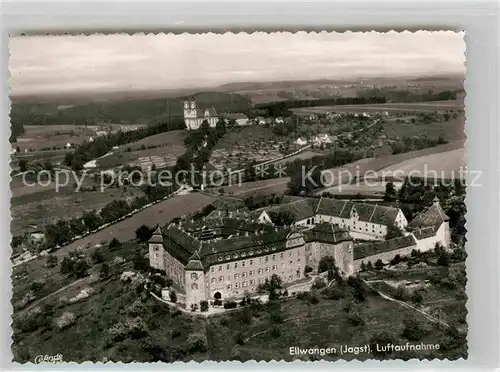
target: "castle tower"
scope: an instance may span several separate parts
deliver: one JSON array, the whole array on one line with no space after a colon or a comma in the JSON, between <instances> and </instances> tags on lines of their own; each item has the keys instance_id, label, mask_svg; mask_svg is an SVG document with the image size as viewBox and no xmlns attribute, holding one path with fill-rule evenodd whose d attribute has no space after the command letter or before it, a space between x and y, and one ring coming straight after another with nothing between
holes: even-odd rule
<instances>
[{"instance_id":1,"label":"castle tower","mask_svg":"<svg viewBox=\"0 0 500 372\"><path fill-rule=\"evenodd\" d=\"M184 269L185 275L185 285L186 301L186 305L189 309L193 304L194 305L200 306L200 302L206 300L205 285L205 276L202 262L198 252L195 252L190 258L187 264Z\"/></svg>"},{"instance_id":2,"label":"castle tower","mask_svg":"<svg viewBox=\"0 0 500 372\"><path fill-rule=\"evenodd\" d=\"M148 241L149 249L149 254L150 266L156 269L166 270L164 262L163 234L161 229L158 225L158 227L153 233L152 238Z\"/></svg>"}]
</instances>

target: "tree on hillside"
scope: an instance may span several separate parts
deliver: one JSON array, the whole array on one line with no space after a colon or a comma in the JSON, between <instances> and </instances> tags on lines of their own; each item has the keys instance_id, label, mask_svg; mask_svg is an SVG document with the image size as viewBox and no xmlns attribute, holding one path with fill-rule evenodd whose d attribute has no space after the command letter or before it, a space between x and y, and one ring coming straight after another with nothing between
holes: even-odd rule
<instances>
[{"instance_id":1,"label":"tree on hillside","mask_svg":"<svg viewBox=\"0 0 500 372\"><path fill-rule=\"evenodd\" d=\"M303 166L293 173L288 184L288 189L292 195L306 195L310 193L317 188L321 187L321 171L317 168L313 169L310 173L304 164Z\"/></svg>"},{"instance_id":2,"label":"tree on hillside","mask_svg":"<svg viewBox=\"0 0 500 372\"><path fill-rule=\"evenodd\" d=\"M27 161L25 159L21 159L20 161L19 159L19 164L20 172L24 172L27 171L28 165Z\"/></svg>"},{"instance_id":3,"label":"tree on hillside","mask_svg":"<svg viewBox=\"0 0 500 372\"><path fill-rule=\"evenodd\" d=\"M154 230L145 225L141 225L135 232L136 236L136 239L141 242L146 242L150 239L152 235Z\"/></svg>"},{"instance_id":4,"label":"tree on hillside","mask_svg":"<svg viewBox=\"0 0 500 372\"><path fill-rule=\"evenodd\" d=\"M102 223L102 219L97 214L95 210L85 212L83 216L83 221L88 230L90 231L94 230L99 227Z\"/></svg>"},{"instance_id":5,"label":"tree on hillside","mask_svg":"<svg viewBox=\"0 0 500 372\"><path fill-rule=\"evenodd\" d=\"M226 133L226 123L224 119L223 118L219 118L218 122L216 124L215 132L217 137L220 138Z\"/></svg>"},{"instance_id":6,"label":"tree on hillside","mask_svg":"<svg viewBox=\"0 0 500 372\"><path fill-rule=\"evenodd\" d=\"M246 167L244 173L245 180L248 182L252 182L256 180L257 179L255 167L255 161L251 161Z\"/></svg>"},{"instance_id":7,"label":"tree on hillside","mask_svg":"<svg viewBox=\"0 0 500 372\"><path fill-rule=\"evenodd\" d=\"M386 201L392 201L397 199L397 193L393 182L387 182L385 186L385 193L383 199Z\"/></svg>"},{"instance_id":8,"label":"tree on hillside","mask_svg":"<svg viewBox=\"0 0 500 372\"><path fill-rule=\"evenodd\" d=\"M276 212L270 211L269 215L272 221L275 225L283 227L290 226L295 222L295 218L292 213L288 211L284 211Z\"/></svg>"},{"instance_id":9,"label":"tree on hillside","mask_svg":"<svg viewBox=\"0 0 500 372\"><path fill-rule=\"evenodd\" d=\"M120 241L116 238L116 237L112 239L109 244L109 248L112 249L118 248L122 245Z\"/></svg>"},{"instance_id":10,"label":"tree on hillside","mask_svg":"<svg viewBox=\"0 0 500 372\"><path fill-rule=\"evenodd\" d=\"M278 275L274 274L273 273L270 280L266 279L265 283L259 285L259 291L262 292L268 292L269 294L269 300L273 300L278 298L279 296L280 295L276 292L282 288L282 280Z\"/></svg>"},{"instance_id":11,"label":"tree on hillside","mask_svg":"<svg viewBox=\"0 0 500 372\"><path fill-rule=\"evenodd\" d=\"M385 237L386 240L388 240L396 238L401 237L404 235L402 230L393 223L392 223L387 226L387 233Z\"/></svg>"}]
</instances>

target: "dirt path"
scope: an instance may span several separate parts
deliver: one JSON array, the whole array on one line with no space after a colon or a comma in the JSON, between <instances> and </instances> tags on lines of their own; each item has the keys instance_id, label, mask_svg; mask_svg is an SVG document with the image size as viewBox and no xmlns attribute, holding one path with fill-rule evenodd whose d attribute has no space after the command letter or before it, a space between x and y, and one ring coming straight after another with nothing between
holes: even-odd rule
<instances>
[{"instance_id":1,"label":"dirt path","mask_svg":"<svg viewBox=\"0 0 500 372\"><path fill-rule=\"evenodd\" d=\"M61 292L71 287L75 286L88 280L92 277L91 276L87 276L87 277L82 278L75 281L43 297L38 299L26 307L22 309L15 313L14 314L13 316L19 316L27 312L32 309L40 303Z\"/></svg>"},{"instance_id":2,"label":"dirt path","mask_svg":"<svg viewBox=\"0 0 500 372\"><path fill-rule=\"evenodd\" d=\"M403 301L398 300L376 289L372 286L367 281L363 281L366 285L376 292L383 298L393 302L395 302L402 306L415 311L423 315L427 319L432 322L441 324L449 328L451 327L449 324L437 318L422 310L418 309L418 308Z\"/></svg>"}]
</instances>

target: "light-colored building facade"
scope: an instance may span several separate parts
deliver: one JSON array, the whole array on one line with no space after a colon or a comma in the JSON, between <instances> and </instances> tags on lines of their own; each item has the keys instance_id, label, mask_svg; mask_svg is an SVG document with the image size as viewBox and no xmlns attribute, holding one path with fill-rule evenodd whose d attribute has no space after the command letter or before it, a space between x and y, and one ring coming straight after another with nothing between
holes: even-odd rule
<instances>
[{"instance_id":1,"label":"light-colored building facade","mask_svg":"<svg viewBox=\"0 0 500 372\"><path fill-rule=\"evenodd\" d=\"M304 226L322 223L329 223L347 229L353 238L359 240L384 240L389 226L394 226L403 231L408 223L402 211L398 208L389 207L363 203L357 203L345 200L340 200L324 197L318 198L302 198L296 201L282 205L264 208L256 213L256 217L259 222L273 224L273 214L285 213L293 217L293 222L295 226Z\"/></svg>"},{"instance_id":2,"label":"light-colored building facade","mask_svg":"<svg viewBox=\"0 0 500 372\"><path fill-rule=\"evenodd\" d=\"M210 127L215 127L219 118L215 108L203 109L197 108L196 102L194 98L189 99L184 99L184 120L187 128L191 130L195 130L201 127L202 123L206 120Z\"/></svg>"},{"instance_id":3,"label":"light-colored building facade","mask_svg":"<svg viewBox=\"0 0 500 372\"><path fill-rule=\"evenodd\" d=\"M199 223L186 221L168 225L164 231L157 229L149 242L149 256L151 266L165 272L185 294L186 305L198 304L202 301L223 300L241 298L246 292L253 293L257 291L259 285L270 279L273 274L279 275L284 283L291 283L304 279L307 266L316 271L322 257L329 256L334 257L342 275L347 276L353 274L353 242L349 234L343 229L327 224L315 226L300 230L293 228L277 228L249 221L225 217Z\"/></svg>"},{"instance_id":4,"label":"light-colored building facade","mask_svg":"<svg viewBox=\"0 0 500 372\"><path fill-rule=\"evenodd\" d=\"M374 263L379 259L386 263L396 256L410 255L413 250L427 251L435 248L436 244L446 247L450 245L449 219L444 213L438 201L408 224L397 208L387 210L383 207L324 198L319 199L303 198L296 201L282 205L282 209L267 208L263 211L257 212L218 210L199 221L185 220L169 224L163 231L158 227L149 242L149 257L151 267L164 271L180 289L187 307L202 301L224 300L241 298L246 292L253 293L274 274L279 275L285 284L291 284L304 278L307 266L316 271L322 257L333 257L341 275L349 276L359 270L362 264ZM388 221L404 229L404 236L383 241L384 232L375 221ZM278 212L293 213L299 219L291 226L280 227L274 224L273 220ZM353 239L356 234L368 234L372 241L358 244ZM354 229L361 223L375 225L367 230L364 224L361 231Z\"/></svg>"}]
</instances>

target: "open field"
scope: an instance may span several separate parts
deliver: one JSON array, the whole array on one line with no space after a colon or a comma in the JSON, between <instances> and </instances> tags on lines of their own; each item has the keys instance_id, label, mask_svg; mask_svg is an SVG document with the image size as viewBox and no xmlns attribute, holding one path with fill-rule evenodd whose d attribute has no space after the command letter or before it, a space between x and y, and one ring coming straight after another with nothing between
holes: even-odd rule
<instances>
[{"instance_id":1,"label":"open field","mask_svg":"<svg viewBox=\"0 0 500 372\"><path fill-rule=\"evenodd\" d=\"M269 194L273 193L280 194L287 190L287 184L289 180L289 177L285 177L283 178L279 178L255 181L253 182L245 182L240 185L236 184L228 186L223 187L225 194L226 194L243 198L250 195ZM213 192L217 192L218 188L213 190Z\"/></svg>"},{"instance_id":2,"label":"open field","mask_svg":"<svg viewBox=\"0 0 500 372\"><path fill-rule=\"evenodd\" d=\"M91 210L99 210L114 199L132 200L134 198L144 194L137 188L130 187L126 190L118 188L108 188L103 191L105 192L95 191L75 192L72 187L65 187L56 192L55 188L51 188L11 198L11 212L12 216L11 227L11 231L13 235L17 235L25 231L28 226L36 226L43 231L45 224L52 223L59 219L66 219L81 216L85 212Z\"/></svg>"},{"instance_id":3,"label":"open field","mask_svg":"<svg viewBox=\"0 0 500 372\"><path fill-rule=\"evenodd\" d=\"M97 167L106 169L128 164L135 166L147 167L154 164L158 167L171 166L175 164L178 157L182 155L186 150L184 143L184 139L188 133L184 130L174 130L147 137L140 140L123 146L117 150L113 150L111 154L100 158L97 162Z\"/></svg>"},{"instance_id":4,"label":"open field","mask_svg":"<svg viewBox=\"0 0 500 372\"><path fill-rule=\"evenodd\" d=\"M144 224L152 227L158 224L162 225L169 222L174 218L193 213L210 204L218 198L200 193L193 193L191 194L174 196L139 212L131 217L88 236L73 242L67 246L60 249L55 253L60 256L71 250L81 247L93 246L99 244L103 241L109 241L115 237L121 240L127 240L135 238L135 230L139 227Z\"/></svg>"},{"instance_id":5,"label":"open field","mask_svg":"<svg viewBox=\"0 0 500 372\"><path fill-rule=\"evenodd\" d=\"M427 124L416 122L418 123L413 123L410 121L397 122L394 120L386 120L384 123L384 127L383 132L388 138L422 136L426 136L430 138L436 138L441 137L448 141L465 140L465 117L464 113L460 113L457 118L453 118L447 121L438 121Z\"/></svg>"},{"instance_id":6,"label":"open field","mask_svg":"<svg viewBox=\"0 0 500 372\"><path fill-rule=\"evenodd\" d=\"M321 194L325 192L329 192L336 195L352 195L361 194L364 196L370 196L378 198L382 197L385 193L386 183L384 182L368 182L360 181L362 182L351 184L344 184L336 186L333 186L323 190L317 194ZM402 182L393 182L395 189L398 190L402 187Z\"/></svg>"},{"instance_id":7,"label":"open field","mask_svg":"<svg viewBox=\"0 0 500 372\"><path fill-rule=\"evenodd\" d=\"M384 174L388 174L397 175L403 177L409 175L411 171L413 175L428 175L428 177L433 177L449 179L454 178L465 177L465 169L466 165L465 160L465 148L461 148L453 150L429 155L420 156L397 163L384 168L377 172L377 177L383 177ZM463 173L459 173L461 169ZM433 172L437 172L435 176Z\"/></svg>"},{"instance_id":8,"label":"open field","mask_svg":"<svg viewBox=\"0 0 500 372\"><path fill-rule=\"evenodd\" d=\"M13 148L19 146L22 152L26 149L38 150L55 147L60 148L64 147L68 143L77 145L87 140L91 137L95 137L96 131L103 130L97 126L71 125L24 125L25 133L18 137L18 141L12 144ZM132 130L141 127L141 125L130 125L106 124L104 127L112 133L121 130Z\"/></svg>"},{"instance_id":9,"label":"open field","mask_svg":"<svg viewBox=\"0 0 500 372\"><path fill-rule=\"evenodd\" d=\"M346 105L323 106L313 107L295 108L291 110L298 115L323 114L328 112L343 113L377 112L382 112L386 111L390 113L417 112L425 112L442 111L463 109L464 105L463 100L457 100L447 101L420 102L412 103L396 103L374 104Z\"/></svg>"},{"instance_id":10,"label":"open field","mask_svg":"<svg viewBox=\"0 0 500 372\"><path fill-rule=\"evenodd\" d=\"M407 161L412 161L418 158L436 154L442 154L450 152L452 157L460 157L460 151L453 152L456 150L464 151L463 141L457 141L420 150L397 154L396 155L390 154L372 158L363 159L355 163L342 167L346 172L339 173L337 168L324 171L325 172L329 172L336 176L340 174L342 179L342 183L348 182L349 178L352 180L357 176L361 179L365 177L368 178L374 178L375 172L378 172L389 167L393 167L393 169L398 169L400 163ZM436 169L437 172L441 171L441 164ZM445 155L440 155L444 157Z\"/></svg>"},{"instance_id":11,"label":"open field","mask_svg":"<svg viewBox=\"0 0 500 372\"><path fill-rule=\"evenodd\" d=\"M18 145L22 151L30 148L36 150L40 150L44 148L63 147L68 143L79 144L87 140L94 132L91 128L87 128L82 125L57 125L33 126L25 125L25 133L19 137L17 142L12 144L14 149Z\"/></svg>"},{"instance_id":12,"label":"open field","mask_svg":"<svg viewBox=\"0 0 500 372\"><path fill-rule=\"evenodd\" d=\"M11 179L10 186L10 190L12 194L11 197L14 198L34 193L43 192L50 190L55 190L55 182L51 182L48 186L43 186L38 183L32 186L28 186L24 184L20 176L17 176Z\"/></svg>"},{"instance_id":13,"label":"open field","mask_svg":"<svg viewBox=\"0 0 500 372\"><path fill-rule=\"evenodd\" d=\"M150 146L164 146L169 148L172 147L184 147L184 140L189 133L187 130L175 130L171 131L165 132L150 136L124 146L122 147L131 148L133 152L140 149L143 145L147 147Z\"/></svg>"}]
</instances>

